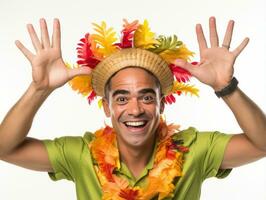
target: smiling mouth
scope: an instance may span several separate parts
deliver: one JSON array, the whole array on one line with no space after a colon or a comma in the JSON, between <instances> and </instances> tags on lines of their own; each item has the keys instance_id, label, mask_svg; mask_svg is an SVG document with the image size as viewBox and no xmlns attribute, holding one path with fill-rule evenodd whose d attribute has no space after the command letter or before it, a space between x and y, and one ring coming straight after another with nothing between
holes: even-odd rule
<instances>
[{"instance_id":1,"label":"smiling mouth","mask_svg":"<svg viewBox=\"0 0 266 200\"><path fill-rule=\"evenodd\" d=\"M125 126L129 128L142 128L146 126L147 122L148 121L126 121L128 122L124 122Z\"/></svg>"}]
</instances>

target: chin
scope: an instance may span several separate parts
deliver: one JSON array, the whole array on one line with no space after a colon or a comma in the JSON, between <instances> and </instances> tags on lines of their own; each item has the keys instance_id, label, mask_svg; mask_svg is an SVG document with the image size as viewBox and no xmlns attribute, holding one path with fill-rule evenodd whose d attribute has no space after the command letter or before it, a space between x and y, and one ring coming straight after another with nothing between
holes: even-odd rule
<instances>
[{"instance_id":1,"label":"chin","mask_svg":"<svg viewBox=\"0 0 266 200\"><path fill-rule=\"evenodd\" d=\"M149 143L153 141L153 133L151 131L148 131L144 132L128 132L124 135L122 136L122 140L128 145L132 146L133 147L139 147L144 146Z\"/></svg>"}]
</instances>

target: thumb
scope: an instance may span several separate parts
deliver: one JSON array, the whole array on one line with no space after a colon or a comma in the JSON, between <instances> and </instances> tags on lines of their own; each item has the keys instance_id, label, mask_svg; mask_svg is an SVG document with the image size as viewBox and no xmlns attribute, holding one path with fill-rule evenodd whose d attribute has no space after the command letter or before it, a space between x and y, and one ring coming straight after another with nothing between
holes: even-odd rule
<instances>
[{"instance_id":1,"label":"thumb","mask_svg":"<svg viewBox=\"0 0 266 200\"><path fill-rule=\"evenodd\" d=\"M87 67L78 67L80 68L69 69L69 78L71 79L75 77L75 76L86 75L90 75L92 70L91 68Z\"/></svg>"},{"instance_id":2,"label":"thumb","mask_svg":"<svg viewBox=\"0 0 266 200\"><path fill-rule=\"evenodd\" d=\"M176 59L174 62L175 65L180 67L186 70L192 74L193 76L194 74L195 69L195 65L193 62L192 64L182 59Z\"/></svg>"},{"instance_id":3,"label":"thumb","mask_svg":"<svg viewBox=\"0 0 266 200\"><path fill-rule=\"evenodd\" d=\"M193 76L195 76L197 68L198 67L194 67L197 66L200 64L198 62L194 62L190 63L185 60L181 59L176 59L174 62L174 64L186 70Z\"/></svg>"}]
</instances>

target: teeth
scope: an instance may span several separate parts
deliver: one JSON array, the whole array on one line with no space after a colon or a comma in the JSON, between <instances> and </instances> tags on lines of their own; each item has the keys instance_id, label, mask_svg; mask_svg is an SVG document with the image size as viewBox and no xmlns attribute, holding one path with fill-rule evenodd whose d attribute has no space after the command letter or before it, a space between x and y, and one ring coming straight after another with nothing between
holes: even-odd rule
<instances>
[{"instance_id":1,"label":"teeth","mask_svg":"<svg viewBox=\"0 0 266 200\"><path fill-rule=\"evenodd\" d=\"M143 121L140 121L136 122L126 122L125 124L128 126L141 126L145 124L145 122Z\"/></svg>"}]
</instances>

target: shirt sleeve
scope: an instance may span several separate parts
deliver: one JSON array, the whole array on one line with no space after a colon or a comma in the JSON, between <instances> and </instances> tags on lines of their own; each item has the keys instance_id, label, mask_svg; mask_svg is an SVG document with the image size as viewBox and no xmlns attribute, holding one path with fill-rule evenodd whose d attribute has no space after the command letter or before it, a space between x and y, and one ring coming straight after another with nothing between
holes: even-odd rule
<instances>
[{"instance_id":1,"label":"shirt sleeve","mask_svg":"<svg viewBox=\"0 0 266 200\"><path fill-rule=\"evenodd\" d=\"M198 151L196 150L201 158L202 159L199 159L201 163L202 176L203 180L211 177L224 178L230 173L232 169L220 169L221 164L223 160L225 151L226 148L228 143L233 135L221 133L219 132L198 132L197 135L196 149L198 149Z\"/></svg>"},{"instance_id":2,"label":"shirt sleeve","mask_svg":"<svg viewBox=\"0 0 266 200\"><path fill-rule=\"evenodd\" d=\"M43 140L43 142L47 150L49 158L50 161L53 169L53 172L48 173L51 179L55 181L58 180L65 179L73 181L75 180L75 174L79 169L79 165L81 157L81 155L85 145L86 145L82 137L77 137L65 136L67 137L63 137L57 138L53 140Z\"/></svg>"}]
</instances>

